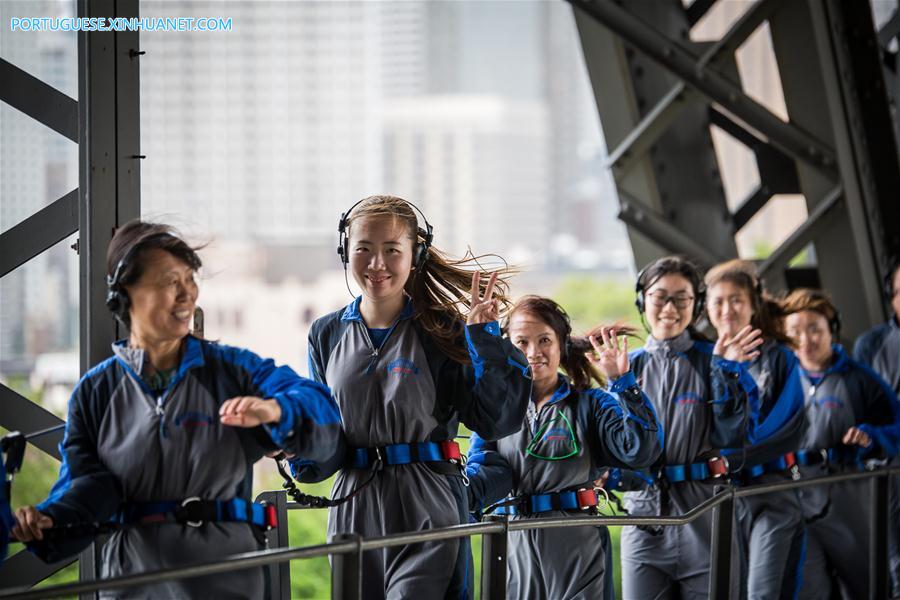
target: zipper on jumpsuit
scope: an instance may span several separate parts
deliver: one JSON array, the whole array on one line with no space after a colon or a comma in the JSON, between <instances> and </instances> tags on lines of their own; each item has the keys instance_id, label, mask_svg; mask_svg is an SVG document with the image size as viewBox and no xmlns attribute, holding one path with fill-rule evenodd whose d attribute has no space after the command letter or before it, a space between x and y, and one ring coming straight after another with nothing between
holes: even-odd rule
<instances>
[{"instance_id":1,"label":"zipper on jumpsuit","mask_svg":"<svg viewBox=\"0 0 900 600\"><path fill-rule=\"evenodd\" d=\"M376 348L372 339L368 328L364 322L360 321L360 325L363 329L364 337L371 351L370 360L364 372L367 375L372 373L378 360L380 348L385 345L395 329L400 322L399 316L396 322L391 326L382 342L378 348Z\"/></svg>"}]
</instances>

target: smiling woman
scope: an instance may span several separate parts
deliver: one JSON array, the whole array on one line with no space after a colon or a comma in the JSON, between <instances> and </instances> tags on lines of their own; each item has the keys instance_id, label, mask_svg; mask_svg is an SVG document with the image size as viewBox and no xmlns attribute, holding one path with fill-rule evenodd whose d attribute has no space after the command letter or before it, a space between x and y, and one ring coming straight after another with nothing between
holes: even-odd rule
<instances>
[{"instance_id":1,"label":"smiling woman","mask_svg":"<svg viewBox=\"0 0 900 600\"><path fill-rule=\"evenodd\" d=\"M332 495L328 529L329 537L352 532L368 537L466 523L468 511L465 481L456 436L460 423L491 440L512 433L522 425L532 381L524 356L500 335L498 317L505 300L505 273L483 278L476 260L453 260L432 245L433 229L426 219L420 227L413 204L393 196L371 196L352 205L339 220L339 256L363 293L345 308L320 318L311 327L309 338L310 373L314 379L329 386L339 404L350 449L347 464L337 476ZM471 597L469 540L449 540L363 553L364 599ZM304 482L330 475L300 459L291 461L295 476Z\"/></svg>"},{"instance_id":2,"label":"smiling woman","mask_svg":"<svg viewBox=\"0 0 900 600\"><path fill-rule=\"evenodd\" d=\"M250 502L252 464L268 453L285 451L324 471L335 470L345 456L338 408L327 389L246 350L214 344L190 335L190 325L198 293L195 277L201 262L195 251L168 226L134 221L117 230L108 250L108 307L128 329L129 336L113 345L114 356L91 369L78 384L70 402L59 478L46 502L17 509L13 535L49 562L74 554L89 543L96 523L115 531L103 547L101 575L107 577L159 569L260 549L263 529L274 525L264 507ZM263 597L264 589L263 569L154 585L126 592L127 597Z\"/></svg>"}]
</instances>

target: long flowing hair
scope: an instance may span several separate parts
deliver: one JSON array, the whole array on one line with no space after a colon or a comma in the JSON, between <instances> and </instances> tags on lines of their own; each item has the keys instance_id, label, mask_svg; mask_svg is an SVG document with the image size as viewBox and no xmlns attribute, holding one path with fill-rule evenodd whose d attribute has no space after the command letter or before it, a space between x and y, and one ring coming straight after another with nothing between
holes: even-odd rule
<instances>
[{"instance_id":1,"label":"long flowing hair","mask_svg":"<svg viewBox=\"0 0 900 600\"><path fill-rule=\"evenodd\" d=\"M580 391L590 388L595 381L601 388L606 385L605 377L594 366L585 354L594 350L589 337L594 336L597 340L601 339L601 331L605 326L601 325L593 328L583 336L577 336L573 334L569 316L559 304L550 298L534 295L528 295L518 299L509 311L504 329L508 329L509 321L515 313L526 313L538 319L552 329L556 335L560 348L560 366L571 381L573 388ZM636 332L632 327L622 324L611 325L619 334L633 336Z\"/></svg>"},{"instance_id":2,"label":"long flowing hair","mask_svg":"<svg viewBox=\"0 0 900 600\"><path fill-rule=\"evenodd\" d=\"M428 250L428 257L421 269L412 270L404 288L416 311L415 319L433 339L439 349L453 360L462 364L471 363L463 338L465 322L471 300L470 290L473 271L484 271L482 260L496 255L468 255L460 259L453 258L432 244ZM364 218L387 218L403 223L414 246L425 243L414 208L405 200L396 196L377 195L368 197L352 210L347 219L347 236L352 236L353 223ZM502 314L509 308L509 279L515 270L506 266L501 269L494 290L494 299L499 301ZM484 294L488 278L482 277L479 287L479 295Z\"/></svg>"},{"instance_id":3,"label":"long flowing hair","mask_svg":"<svg viewBox=\"0 0 900 600\"><path fill-rule=\"evenodd\" d=\"M756 266L751 262L738 259L734 259L712 267L705 275L705 283L708 290L718 283L725 282L731 283L746 291L751 301L753 312L750 324L755 328L760 329L764 338L774 340L780 343L790 345L791 341L785 333L783 319L785 314L781 305L763 289Z\"/></svg>"}]
</instances>

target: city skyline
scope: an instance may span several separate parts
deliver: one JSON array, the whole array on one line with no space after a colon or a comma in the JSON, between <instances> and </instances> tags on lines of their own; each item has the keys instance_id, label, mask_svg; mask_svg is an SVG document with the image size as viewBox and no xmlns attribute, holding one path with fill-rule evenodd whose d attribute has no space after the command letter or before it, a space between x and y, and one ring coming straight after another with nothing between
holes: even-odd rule
<instances>
[{"instance_id":1,"label":"city skyline","mask_svg":"<svg viewBox=\"0 0 900 600\"><path fill-rule=\"evenodd\" d=\"M212 242L207 248L211 322L228 342L241 343L252 320L237 317L227 292L229 286L285 297L285 289L301 296L283 300L302 314L291 334L302 338L311 295L323 296L323 284L341 273L335 252L337 216L359 198L374 193L394 193L417 203L435 226L436 244L454 254L494 252L535 275L526 289L551 294L537 282L567 272L628 274L633 260L622 225L601 129L570 6L564 3L530 2L223 3L142 1L141 16L226 16L235 20L232 33L149 32L142 34L141 83L142 212L145 217L173 223L198 242ZM2 279L0 364L77 347L77 256L69 249L74 237ZM77 147L3 104L1 229L5 230L77 185ZM73 96L77 96L75 33L32 34L3 35L2 56ZM753 159L716 136L730 201L756 180ZM749 56L742 74L746 88L765 91L778 74L767 63L766 47L755 42L742 51ZM3 17L21 9L37 15L72 16L75 2L0 2ZM762 231L771 236L786 213L771 210L743 233L742 255ZM735 16L720 9L710 14L708 29L716 29ZM340 285L333 302L347 295Z\"/></svg>"}]
</instances>

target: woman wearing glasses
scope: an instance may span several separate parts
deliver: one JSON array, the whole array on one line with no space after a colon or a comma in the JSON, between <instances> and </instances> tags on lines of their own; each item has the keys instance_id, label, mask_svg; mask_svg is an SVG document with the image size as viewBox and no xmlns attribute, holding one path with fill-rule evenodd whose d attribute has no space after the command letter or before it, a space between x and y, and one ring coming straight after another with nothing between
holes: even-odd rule
<instances>
[{"instance_id":1,"label":"woman wearing glasses","mask_svg":"<svg viewBox=\"0 0 900 600\"><path fill-rule=\"evenodd\" d=\"M702 311L704 290L700 271L689 261L680 257L666 257L653 262L638 275L636 305L648 322L650 335L644 348L631 354L631 368L651 401L665 431L666 445L664 454L651 471L633 479L646 482L642 489L624 494L629 514L645 516L681 515L712 496L720 476L727 474L727 464L718 449L744 446L753 428L757 397L756 385L742 362L757 358L761 332L748 325L733 335L724 333L713 346L692 327ZM623 527L622 540L623 597L636 599L679 597L689 599L708 597L709 586L711 515L707 514L684 526L657 528Z\"/></svg>"},{"instance_id":2,"label":"woman wearing glasses","mask_svg":"<svg viewBox=\"0 0 900 600\"><path fill-rule=\"evenodd\" d=\"M507 324L507 334L511 342L524 352L534 375L531 400L521 431L492 443L473 435L467 470L471 508L481 511L493 503L499 513L522 519L577 514L585 510L594 511L598 501L593 482L602 466L619 466L633 469L648 466L662 454L663 434L649 401L641 392L629 368L627 343L619 344L614 328L596 330L602 340L572 337L568 316L558 304L547 298L527 296L514 305ZM586 527L574 529L540 529L510 533L508 597L536 599L575 598L613 598L613 586L609 537L606 527ZM610 379L609 393L591 387L592 380L602 381L595 369Z\"/></svg>"}]
</instances>

